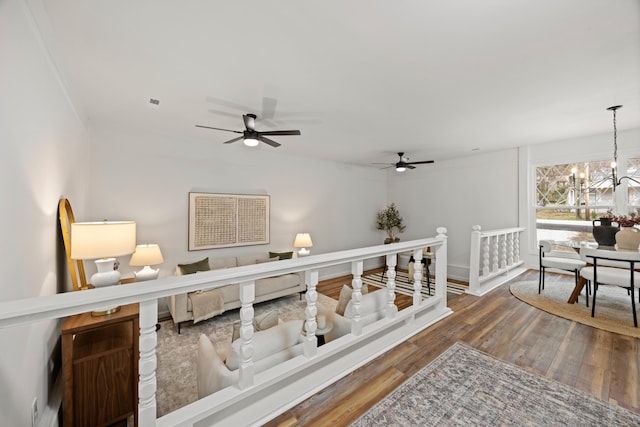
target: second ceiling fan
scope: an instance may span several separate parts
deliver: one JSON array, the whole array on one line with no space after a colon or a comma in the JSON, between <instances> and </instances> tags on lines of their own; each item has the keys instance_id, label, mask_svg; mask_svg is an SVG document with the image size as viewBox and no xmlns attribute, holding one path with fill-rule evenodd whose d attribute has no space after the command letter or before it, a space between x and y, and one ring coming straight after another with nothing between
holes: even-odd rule
<instances>
[{"instance_id":1,"label":"second ceiling fan","mask_svg":"<svg viewBox=\"0 0 640 427\"><path fill-rule=\"evenodd\" d=\"M397 172L403 172L407 169L416 169L413 165L422 164L430 164L435 162L433 160L419 161L409 162L409 158L404 156L404 152L398 152L399 161L395 163L373 163L378 164L389 165L386 167L395 167Z\"/></svg>"},{"instance_id":2,"label":"second ceiling fan","mask_svg":"<svg viewBox=\"0 0 640 427\"><path fill-rule=\"evenodd\" d=\"M254 114L246 114L242 115L245 126L245 130L243 131L220 128L201 125L196 125L196 127L218 130L241 134L243 135L224 142L224 144L232 143L241 140L248 146L257 146L260 141L275 148L279 147L281 144L264 136L302 135L301 134L300 130L286 130L266 131L262 132L255 129L255 121L258 117Z\"/></svg>"}]
</instances>

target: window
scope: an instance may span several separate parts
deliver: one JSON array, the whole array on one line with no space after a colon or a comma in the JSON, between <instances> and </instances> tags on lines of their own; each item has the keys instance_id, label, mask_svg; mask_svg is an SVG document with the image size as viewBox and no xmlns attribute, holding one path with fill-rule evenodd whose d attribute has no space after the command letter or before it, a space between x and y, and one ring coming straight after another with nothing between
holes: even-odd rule
<instances>
[{"instance_id":1,"label":"window","mask_svg":"<svg viewBox=\"0 0 640 427\"><path fill-rule=\"evenodd\" d=\"M627 184L628 188L628 198L627 203L630 208L630 211L634 211L640 215L640 157L636 157L628 159L626 174L631 179L623 180L622 184Z\"/></svg>"},{"instance_id":2,"label":"window","mask_svg":"<svg viewBox=\"0 0 640 427\"><path fill-rule=\"evenodd\" d=\"M547 239L556 240L594 241L592 233L592 221L611 212L619 214L635 215L640 214L640 157L626 159L626 169L620 164L618 170L619 176L626 176L632 179L622 179L621 185L614 192L610 160L585 162L536 167L536 183L535 200L537 240ZM626 196L621 198L620 192Z\"/></svg>"}]
</instances>

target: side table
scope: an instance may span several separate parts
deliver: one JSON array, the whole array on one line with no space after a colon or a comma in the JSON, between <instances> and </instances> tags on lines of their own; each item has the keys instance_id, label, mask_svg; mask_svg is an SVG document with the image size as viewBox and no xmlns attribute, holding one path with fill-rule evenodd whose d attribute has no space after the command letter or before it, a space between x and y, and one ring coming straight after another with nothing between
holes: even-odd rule
<instances>
[{"instance_id":1,"label":"side table","mask_svg":"<svg viewBox=\"0 0 640 427\"><path fill-rule=\"evenodd\" d=\"M331 323L326 323L325 327L323 328L317 328L315 332L318 341L317 346L321 346L325 344L325 339L324 335L329 332L333 329L333 324Z\"/></svg>"},{"instance_id":2,"label":"side table","mask_svg":"<svg viewBox=\"0 0 640 427\"><path fill-rule=\"evenodd\" d=\"M139 304L124 305L117 313L101 316L92 316L91 312L68 317L62 325L63 419L64 426L127 425L127 419L133 414L136 427L137 423L139 339Z\"/></svg>"}]
</instances>

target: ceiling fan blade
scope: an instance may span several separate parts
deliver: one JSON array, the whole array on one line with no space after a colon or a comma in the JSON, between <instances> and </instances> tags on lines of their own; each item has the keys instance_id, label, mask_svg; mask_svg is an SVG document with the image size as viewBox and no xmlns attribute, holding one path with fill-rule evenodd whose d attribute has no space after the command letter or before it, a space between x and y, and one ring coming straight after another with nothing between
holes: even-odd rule
<instances>
[{"instance_id":1,"label":"ceiling fan blade","mask_svg":"<svg viewBox=\"0 0 640 427\"><path fill-rule=\"evenodd\" d=\"M393 166L396 164L394 163L371 163L374 165L386 165Z\"/></svg>"},{"instance_id":2,"label":"ceiling fan blade","mask_svg":"<svg viewBox=\"0 0 640 427\"><path fill-rule=\"evenodd\" d=\"M246 129L249 130L255 131L255 120L256 116L251 114L246 114L242 116L244 117L243 118Z\"/></svg>"},{"instance_id":3,"label":"ceiling fan blade","mask_svg":"<svg viewBox=\"0 0 640 427\"><path fill-rule=\"evenodd\" d=\"M262 97L262 112L261 119L270 119L274 118L277 105L277 99L268 97Z\"/></svg>"},{"instance_id":4,"label":"ceiling fan blade","mask_svg":"<svg viewBox=\"0 0 640 427\"><path fill-rule=\"evenodd\" d=\"M429 160L427 161L422 161L410 162L406 163L409 165L418 164L430 164L435 162L433 160Z\"/></svg>"},{"instance_id":5,"label":"ceiling fan blade","mask_svg":"<svg viewBox=\"0 0 640 427\"><path fill-rule=\"evenodd\" d=\"M235 142L243 139L244 137L245 136L242 136L235 138L227 141L222 144L227 144Z\"/></svg>"},{"instance_id":6,"label":"ceiling fan blade","mask_svg":"<svg viewBox=\"0 0 640 427\"><path fill-rule=\"evenodd\" d=\"M301 135L301 134L300 130L282 130L278 131L271 131L259 132L260 135L268 135L272 136L281 135L279 136L288 135Z\"/></svg>"},{"instance_id":7,"label":"ceiling fan blade","mask_svg":"<svg viewBox=\"0 0 640 427\"><path fill-rule=\"evenodd\" d=\"M232 117L235 119L237 119L237 113L231 113L220 110L214 109L209 109L208 112L213 114L226 116L231 117Z\"/></svg>"},{"instance_id":8,"label":"ceiling fan blade","mask_svg":"<svg viewBox=\"0 0 640 427\"><path fill-rule=\"evenodd\" d=\"M259 140L275 148L279 147L281 144L274 141L270 139L266 138L259 134L258 137Z\"/></svg>"},{"instance_id":9,"label":"ceiling fan blade","mask_svg":"<svg viewBox=\"0 0 640 427\"><path fill-rule=\"evenodd\" d=\"M406 167L409 169L415 169L416 167L409 164L408 163Z\"/></svg>"},{"instance_id":10,"label":"ceiling fan blade","mask_svg":"<svg viewBox=\"0 0 640 427\"><path fill-rule=\"evenodd\" d=\"M209 129L225 131L230 132L239 133L243 133L242 131L238 131L234 130L220 128L207 126L201 125L194 125L197 127Z\"/></svg>"}]
</instances>

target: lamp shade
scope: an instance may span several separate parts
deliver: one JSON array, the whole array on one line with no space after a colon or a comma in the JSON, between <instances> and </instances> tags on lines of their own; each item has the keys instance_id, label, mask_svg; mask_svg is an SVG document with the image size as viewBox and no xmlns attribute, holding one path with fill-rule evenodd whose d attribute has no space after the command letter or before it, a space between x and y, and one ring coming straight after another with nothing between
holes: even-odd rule
<instances>
[{"instance_id":1,"label":"lamp shade","mask_svg":"<svg viewBox=\"0 0 640 427\"><path fill-rule=\"evenodd\" d=\"M160 249L157 244L145 244L141 245L137 245L133 254L130 260L129 265L134 266L148 266L155 265L163 263L163 257Z\"/></svg>"},{"instance_id":2,"label":"lamp shade","mask_svg":"<svg viewBox=\"0 0 640 427\"><path fill-rule=\"evenodd\" d=\"M102 222L79 222L71 224L71 259L93 259L114 257L131 254L135 250L136 244L136 223L132 221L106 221Z\"/></svg>"},{"instance_id":3,"label":"lamp shade","mask_svg":"<svg viewBox=\"0 0 640 427\"><path fill-rule=\"evenodd\" d=\"M296 236L294 243L294 247L299 248L308 248L313 246L313 244L309 233L298 233Z\"/></svg>"}]
</instances>

